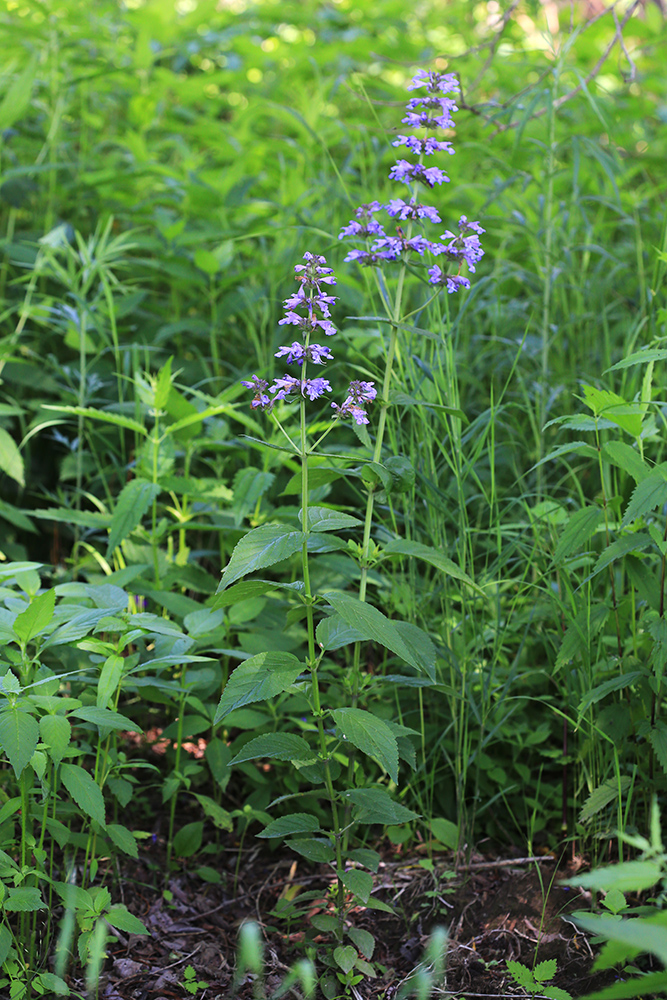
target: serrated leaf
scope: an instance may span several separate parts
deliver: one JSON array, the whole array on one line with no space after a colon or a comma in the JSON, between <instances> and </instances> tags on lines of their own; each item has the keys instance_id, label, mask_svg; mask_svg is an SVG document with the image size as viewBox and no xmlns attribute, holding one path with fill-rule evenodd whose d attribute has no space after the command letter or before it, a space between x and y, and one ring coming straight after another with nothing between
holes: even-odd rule
<instances>
[{"instance_id":1,"label":"serrated leaf","mask_svg":"<svg viewBox=\"0 0 667 1000\"><path fill-rule=\"evenodd\" d=\"M24 468L24 462L18 447L13 439L5 429L0 426L0 470L18 483L21 487L25 487Z\"/></svg>"},{"instance_id":2,"label":"serrated leaf","mask_svg":"<svg viewBox=\"0 0 667 1000\"><path fill-rule=\"evenodd\" d=\"M512 960L507 960L506 965L507 971L511 974L515 981L527 991L530 992L534 991L535 982L530 969L519 962Z\"/></svg>"},{"instance_id":3,"label":"serrated leaf","mask_svg":"<svg viewBox=\"0 0 667 1000\"><path fill-rule=\"evenodd\" d=\"M356 708L345 708L332 711L333 718L346 739L364 753L378 760L394 782L398 782L398 751L396 739L388 725L370 713Z\"/></svg>"},{"instance_id":4,"label":"serrated leaf","mask_svg":"<svg viewBox=\"0 0 667 1000\"><path fill-rule=\"evenodd\" d=\"M362 865L372 871L377 873L381 859L380 854L376 851L366 848L357 848L347 851L344 857L350 860Z\"/></svg>"},{"instance_id":5,"label":"serrated leaf","mask_svg":"<svg viewBox=\"0 0 667 1000\"><path fill-rule=\"evenodd\" d=\"M383 549L383 556L404 555L420 559L435 567L448 576L458 580L479 594L484 593L466 573L461 570L456 564L437 549L412 541L401 539L397 539L386 543Z\"/></svg>"},{"instance_id":6,"label":"serrated leaf","mask_svg":"<svg viewBox=\"0 0 667 1000\"><path fill-rule=\"evenodd\" d=\"M195 793L196 798L202 807L206 816L210 819L218 829L226 830L230 832L233 830L233 820L231 814L210 797L199 793Z\"/></svg>"},{"instance_id":7,"label":"serrated leaf","mask_svg":"<svg viewBox=\"0 0 667 1000\"><path fill-rule=\"evenodd\" d=\"M305 668L301 662L291 653L278 651L269 651L255 655L238 666L231 675L226 685L217 708L214 720L214 726L233 710L251 703L268 699L287 690Z\"/></svg>"},{"instance_id":8,"label":"serrated leaf","mask_svg":"<svg viewBox=\"0 0 667 1000\"><path fill-rule=\"evenodd\" d=\"M623 518L622 525L626 526L636 519L664 505L667 500L667 463L662 463L657 466L635 487Z\"/></svg>"},{"instance_id":9,"label":"serrated leaf","mask_svg":"<svg viewBox=\"0 0 667 1000\"><path fill-rule=\"evenodd\" d=\"M639 484L651 471L650 467L642 458L636 448L623 441L609 441L602 446L601 453L603 459L626 472Z\"/></svg>"},{"instance_id":10,"label":"serrated leaf","mask_svg":"<svg viewBox=\"0 0 667 1000\"><path fill-rule=\"evenodd\" d=\"M604 782L591 792L580 812L579 819L579 823L585 823L604 808L611 802L618 798L620 793L621 797L630 785L631 779L627 776L621 776L620 783L615 779L610 779Z\"/></svg>"},{"instance_id":11,"label":"serrated leaf","mask_svg":"<svg viewBox=\"0 0 667 1000\"><path fill-rule=\"evenodd\" d=\"M334 951L333 956L336 963L347 975L354 967L357 957L356 949L349 945L337 947Z\"/></svg>"},{"instance_id":12,"label":"serrated leaf","mask_svg":"<svg viewBox=\"0 0 667 1000\"><path fill-rule=\"evenodd\" d=\"M554 666L559 669L577 654L588 654L593 638L601 631L611 610L604 604L593 604L590 608L584 607L570 623L566 631Z\"/></svg>"},{"instance_id":13,"label":"serrated leaf","mask_svg":"<svg viewBox=\"0 0 667 1000\"><path fill-rule=\"evenodd\" d=\"M375 939L371 933L364 929L355 927L350 927L347 931L348 936L367 959L372 959L375 946Z\"/></svg>"},{"instance_id":14,"label":"serrated leaf","mask_svg":"<svg viewBox=\"0 0 667 1000\"><path fill-rule=\"evenodd\" d=\"M351 626L338 615L334 614L322 619L316 627L316 640L322 649L329 651L334 651L345 646L365 639L365 633Z\"/></svg>"},{"instance_id":15,"label":"serrated leaf","mask_svg":"<svg viewBox=\"0 0 667 1000\"><path fill-rule=\"evenodd\" d=\"M561 535L554 554L554 561L559 562L573 554L581 551L584 544L595 532L603 517L603 512L601 508L593 506L584 508L571 515Z\"/></svg>"},{"instance_id":16,"label":"serrated leaf","mask_svg":"<svg viewBox=\"0 0 667 1000\"><path fill-rule=\"evenodd\" d=\"M111 926L127 933L142 935L150 935L150 931L145 926L141 920L129 912L125 906L121 904L115 904L104 913L104 918Z\"/></svg>"},{"instance_id":17,"label":"serrated leaf","mask_svg":"<svg viewBox=\"0 0 667 1000\"><path fill-rule=\"evenodd\" d=\"M126 663L124 658L116 654L111 654L106 660L102 668L97 688L97 709L106 709L109 703L113 697L121 681Z\"/></svg>"},{"instance_id":18,"label":"serrated leaf","mask_svg":"<svg viewBox=\"0 0 667 1000\"><path fill-rule=\"evenodd\" d=\"M141 478L137 478L126 484L119 495L112 517L107 548L107 558L131 533L138 526L152 502L161 493L161 487L157 484Z\"/></svg>"},{"instance_id":19,"label":"serrated leaf","mask_svg":"<svg viewBox=\"0 0 667 1000\"><path fill-rule=\"evenodd\" d=\"M8 956L11 947L13 943L13 939L12 934L9 928L5 923L0 926L0 966L1 968Z\"/></svg>"},{"instance_id":20,"label":"serrated leaf","mask_svg":"<svg viewBox=\"0 0 667 1000\"><path fill-rule=\"evenodd\" d=\"M37 887L29 887L23 886L16 888L10 888L3 902L4 909L11 912L33 912L47 908L42 899L40 891Z\"/></svg>"},{"instance_id":21,"label":"serrated leaf","mask_svg":"<svg viewBox=\"0 0 667 1000\"><path fill-rule=\"evenodd\" d=\"M134 858L138 858L138 849L137 840L127 828L119 824L108 824L106 828L107 833L114 845L126 854Z\"/></svg>"},{"instance_id":22,"label":"serrated leaf","mask_svg":"<svg viewBox=\"0 0 667 1000\"><path fill-rule=\"evenodd\" d=\"M395 624L376 608L347 594L326 593L324 597L345 622L365 636L365 639L372 640L386 647L421 672L421 663L409 646L403 639Z\"/></svg>"},{"instance_id":23,"label":"serrated leaf","mask_svg":"<svg viewBox=\"0 0 667 1000\"><path fill-rule=\"evenodd\" d=\"M303 532L291 530L282 525L276 524L265 524L244 535L235 547L229 562L223 573L218 592L222 591L241 577L256 570L270 566L287 559L302 548L303 540Z\"/></svg>"},{"instance_id":24,"label":"serrated leaf","mask_svg":"<svg viewBox=\"0 0 667 1000\"><path fill-rule=\"evenodd\" d=\"M380 788L352 789L344 793L344 797L348 799L357 807L355 811L355 819L359 822L387 825L400 824L418 818L418 814L395 802L385 790Z\"/></svg>"},{"instance_id":25,"label":"serrated leaf","mask_svg":"<svg viewBox=\"0 0 667 1000\"><path fill-rule=\"evenodd\" d=\"M308 527L310 531L324 532L349 529L363 525L359 519L341 511L319 506L310 506L308 510ZM303 511L299 510L299 522L303 524Z\"/></svg>"},{"instance_id":26,"label":"serrated leaf","mask_svg":"<svg viewBox=\"0 0 667 1000\"><path fill-rule=\"evenodd\" d=\"M61 780L74 801L85 813L103 827L105 826L105 815L104 802L101 790L88 772L78 765L63 763L60 768Z\"/></svg>"},{"instance_id":27,"label":"serrated leaf","mask_svg":"<svg viewBox=\"0 0 667 1000\"><path fill-rule=\"evenodd\" d=\"M33 598L29 606L17 616L13 624L13 631L20 642L24 645L43 632L51 622L53 618L55 605L55 591L53 588Z\"/></svg>"},{"instance_id":28,"label":"serrated leaf","mask_svg":"<svg viewBox=\"0 0 667 1000\"><path fill-rule=\"evenodd\" d=\"M70 997L70 989L67 983L59 976L53 973L45 971L41 971L36 978L42 986L46 988L52 995Z\"/></svg>"},{"instance_id":29,"label":"serrated leaf","mask_svg":"<svg viewBox=\"0 0 667 1000\"><path fill-rule=\"evenodd\" d=\"M591 574L582 582L587 582L595 577L617 559L622 559L630 553L642 551L652 544L651 536L645 532L636 532L622 537L611 543L600 555Z\"/></svg>"},{"instance_id":30,"label":"serrated leaf","mask_svg":"<svg viewBox=\"0 0 667 1000\"><path fill-rule=\"evenodd\" d=\"M72 710L69 714L70 718L75 717L95 725L102 729L142 731L137 723L122 714L106 708L99 708L95 706L84 706Z\"/></svg>"},{"instance_id":31,"label":"serrated leaf","mask_svg":"<svg viewBox=\"0 0 667 1000\"><path fill-rule=\"evenodd\" d=\"M293 834L318 832L320 829L319 821L314 816L304 813L297 813L284 816L268 824L257 836L261 838L287 837Z\"/></svg>"},{"instance_id":32,"label":"serrated leaf","mask_svg":"<svg viewBox=\"0 0 667 1000\"><path fill-rule=\"evenodd\" d=\"M258 758L274 758L286 761L297 760L304 761L314 759L316 755L310 748L306 740L297 735L285 733L272 733L259 736L249 741L230 762L229 766Z\"/></svg>"},{"instance_id":33,"label":"serrated leaf","mask_svg":"<svg viewBox=\"0 0 667 1000\"><path fill-rule=\"evenodd\" d=\"M667 726L664 722L658 721L650 730L648 735L656 757L662 768L667 774Z\"/></svg>"},{"instance_id":34,"label":"serrated leaf","mask_svg":"<svg viewBox=\"0 0 667 1000\"><path fill-rule=\"evenodd\" d=\"M0 747L8 758L17 779L31 759L37 745L39 733L39 727L33 716L16 708L12 708L0 714Z\"/></svg>"},{"instance_id":35,"label":"serrated leaf","mask_svg":"<svg viewBox=\"0 0 667 1000\"><path fill-rule=\"evenodd\" d=\"M373 876L368 872L357 869L350 869L339 874L342 882L362 903L366 904L370 896L373 886Z\"/></svg>"},{"instance_id":36,"label":"serrated leaf","mask_svg":"<svg viewBox=\"0 0 667 1000\"><path fill-rule=\"evenodd\" d=\"M619 921L616 917L609 915L592 915L576 912L573 916L575 922L585 930L605 938L656 956L663 964L667 964L667 929L663 926L655 926L649 919L638 918ZM641 983L640 990L632 995L646 996L644 989L645 977L632 982L635 988ZM629 862L625 864L648 864L648 862ZM635 888L639 892L639 885Z\"/></svg>"},{"instance_id":37,"label":"serrated leaf","mask_svg":"<svg viewBox=\"0 0 667 1000\"><path fill-rule=\"evenodd\" d=\"M593 704L597 703L613 691L622 690L633 685L640 677L644 676L643 671L633 671L608 680L597 686L585 694L580 703L577 710L581 717L588 709Z\"/></svg>"},{"instance_id":38,"label":"serrated leaf","mask_svg":"<svg viewBox=\"0 0 667 1000\"><path fill-rule=\"evenodd\" d=\"M335 858L335 853L329 841L321 838L299 838L287 841L287 846L305 858L315 863L331 863Z\"/></svg>"},{"instance_id":39,"label":"serrated leaf","mask_svg":"<svg viewBox=\"0 0 667 1000\"><path fill-rule=\"evenodd\" d=\"M660 360L667 360L667 350L661 349L645 349L630 354L606 370L604 374L614 371L623 369L640 364L644 364Z\"/></svg>"},{"instance_id":40,"label":"serrated leaf","mask_svg":"<svg viewBox=\"0 0 667 1000\"><path fill-rule=\"evenodd\" d=\"M533 976L536 982L543 983L553 979L556 974L557 968L557 962L555 958L538 963L533 969Z\"/></svg>"}]
</instances>

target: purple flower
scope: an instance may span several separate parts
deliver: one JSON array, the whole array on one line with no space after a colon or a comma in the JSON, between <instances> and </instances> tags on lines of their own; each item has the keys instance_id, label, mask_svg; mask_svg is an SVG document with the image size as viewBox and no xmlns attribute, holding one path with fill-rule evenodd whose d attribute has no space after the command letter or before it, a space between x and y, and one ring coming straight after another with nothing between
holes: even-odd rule
<instances>
[{"instance_id":1,"label":"purple flower","mask_svg":"<svg viewBox=\"0 0 667 1000\"><path fill-rule=\"evenodd\" d=\"M415 136L408 136L398 135L396 139L392 143L393 146L405 145L415 154L431 155L437 151L447 151L451 156L455 152L450 142L439 141L434 138L429 136L422 138Z\"/></svg>"},{"instance_id":2,"label":"purple flower","mask_svg":"<svg viewBox=\"0 0 667 1000\"><path fill-rule=\"evenodd\" d=\"M323 364L325 360L330 359L333 357L328 347L315 344L311 344L307 347L295 341L291 346L283 346L275 353L274 357L282 357L287 356L287 363L302 365L305 358L316 364Z\"/></svg>"},{"instance_id":3,"label":"purple flower","mask_svg":"<svg viewBox=\"0 0 667 1000\"><path fill-rule=\"evenodd\" d=\"M462 288L470 288L470 281L465 277L458 275L451 275L444 273L438 265L435 265L428 270L429 278L429 283L437 287L445 286L449 294L453 293Z\"/></svg>"},{"instance_id":4,"label":"purple flower","mask_svg":"<svg viewBox=\"0 0 667 1000\"><path fill-rule=\"evenodd\" d=\"M436 71L428 71L420 69L416 73L412 80L407 86L407 90L414 90L426 85L429 93L455 93L459 91L459 85L455 74L451 73L447 74Z\"/></svg>"},{"instance_id":5,"label":"purple flower","mask_svg":"<svg viewBox=\"0 0 667 1000\"><path fill-rule=\"evenodd\" d=\"M389 216L396 217L402 221L410 219L414 220L425 218L434 223L439 223L442 221L438 212L434 207L418 204L413 200L408 203L401 199L392 199L387 206L386 210Z\"/></svg>"},{"instance_id":6,"label":"purple flower","mask_svg":"<svg viewBox=\"0 0 667 1000\"><path fill-rule=\"evenodd\" d=\"M412 179L421 180L431 188L438 184L449 181L448 177L440 168L434 167L426 167L422 164L418 163L411 163L407 160L401 159L390 169L389 178L391 179L408 182Z\"/></svg>"},{"instance_id":7,"label":"purple flower","mask_svg":"<svg viewBox=\"0 0 667 1000\"><path fill-rule=\"evenodd\" d=\"M370 236L381 236L385 234L381 224L373 217L374 213L384 208L378 201L373 202L359 206L355 211L355 220L351 220L349 224L340 231L339 239L346 237L362 238L366 238Z\"/></svg>"},{"instance_id":8,"label":"purple flower","mask_svg":"<svg viewBox=\"0 0 667 1000\"><path fill-rule=\"evenodd\" d=\"M264 391L268 386L268 382L265 380L253 375L250 381L242 381L241 384L245 387L252 389L255 393L254 399L251 402L251 408L258 408L265 409L269 407L271 403L270 397Z\"/></svg>"},{"instance_id":9,"label":"purple flower","mask_svg":"<svg viewBox=\"0 0 667 1000\"><path fill-rule=\"evenodd\" d=\"M284 377L275 379L273 384L270 388L270 392L274 393L274 401L283 400L291 393L301 387L301 380L289 375L285 375Z\"/></svg>"},{"instance_id":10,"label":"purple flower","mask_svg":"<svg viewBox=\"0 0 667 1000\"><path fill-rule=\"evenodd\" d=\"M377 393L373 382L354 380L350 382L347 398L340 407L335 403L331 404L336 418L344 418L350 415L357 425L368 424L369 422L367 414L361 404L376 399Z\"/></svg>"},{"instance_id":11,"label":"purple flower","mask_svg":"<svg viewBox=\"0 0 667 1000\"><path fill-rule=\"evenodd\" d=\"M312 401L324 394L324 392L331 392L331 386L328 380L320 377L309 380L304 380L302 384L302 395L305 394Z\"/></svg>"}]
</instances>

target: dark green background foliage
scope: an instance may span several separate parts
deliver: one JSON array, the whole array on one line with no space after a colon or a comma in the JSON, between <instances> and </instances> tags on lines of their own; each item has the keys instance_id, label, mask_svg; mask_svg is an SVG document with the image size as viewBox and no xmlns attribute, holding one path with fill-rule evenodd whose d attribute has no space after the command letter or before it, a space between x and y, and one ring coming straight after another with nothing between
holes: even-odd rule
<instances>
[{"instance_id":1,"label":"dark green background foliage","mask_svg":"<svg viewBox=\"0 0 667 1000\"><path fill-rule=\"evenodd\" d=\"M300 691L282 693L272 708L239 708L221 727L213 719L223 683L241 658L271 650L290 654L304 643L293 591L298 576L293 560L270 570L271 587L245 581L214 597L221 573L241 535L268 520L296 525L299 469L293 458L262 443L278 443L238 382L252 373L279 374L281 300L293 290L292 267L309 250L326 255L339 280L334 318L341 331L327 377L378 377L387 333L371 273L346 263L337 235L358 204L397 196L388 176L408 83L418 67L460 74L462 98L448 167L452 180L432 197L449 229L461 214L481 221L486 253L467 295L428 305L422 284L407 285L405 311L415 314L400 340L387 454L395 458L395 488L379 498L374 538L400 537L438 551L441 562L397 552L376 566L370 578L370 603L425 630L436 644L436 676L427 682L397 667L390 651L368 644L367 672L401 678L376 690L370 682L364 706L378 717L411 727L420 738L405 740L398 801L422 817L412 827L427 837L432 819L448 846L484 835L553 845L564 834L592 842L591 833L620 823L642 825L650 792L664 793L667 738L661 722L664 661L662 506L664 478L652 502L627 504L664 459L665 24L655 4L638 11L623 30L626 52L617 43L596 69L615 36L611 14L587 23L579 9L547 24L541 3L519 4L501 31L497 12L507 4L425 1L246 3L243 0L120 3L19 0L0 4L0 442L6 474L0 476L3 559L44 563L42 586L65 586L56 592L63 622L70 603L94 607L93 587L116 587L103 598L111 615L132 613L143 618L139 638L127 640L134 665L115 706L141 726L171 724L170 736L204 734L210 741L206 764L184 773L178 756L162 797L197 794L209 827L234 825L221 805L230 780L239 803L236 830L262 818L271 798L299 791L299 779L277 760L268 773L246 761L230 773L226 763L252 735L284 729L306 706ZM42 662L55 673L81 668L92 648L101 663L124 650L133 614L109 625L101 638L46 648ZM354 512L365 503L361 476L321 473L311 499ZM320 592L354 586L352 563L336 550L321 555L314 571ZM328 690L330 708L346 705L346 686L334 672ZM350 428L340 430L348 455L363 455L364 442ZM623 398L584 401L583 384L613 390ZM606 370L648 344L659 352L611 372ZM168 667L192 656L212 657L173 678ZM202 843L202 824L176 846L182 854ZM615 542L621 546L596 570L597 559ZM623 400L640 424L625 427ZM599 450L610 441L633 453Z\"/></svg>"}]
</instances>

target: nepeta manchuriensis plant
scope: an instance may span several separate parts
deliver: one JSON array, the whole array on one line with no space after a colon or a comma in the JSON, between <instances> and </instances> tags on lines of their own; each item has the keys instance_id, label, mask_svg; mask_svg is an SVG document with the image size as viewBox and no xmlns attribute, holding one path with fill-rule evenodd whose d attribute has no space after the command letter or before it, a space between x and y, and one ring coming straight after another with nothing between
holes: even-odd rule
<instances>
[{"instance_id":1,"label":"nepeta manchuriensis plant","mask_svg":"<svg viewBox=\"0 0 667 1000\"><path fill-rule=\"evenodd\" d=\"M361 207L343 234L373 238L368 250L352 250L346 259L368 264L399 263L375 443L361 456L362 468L349 471L365 482L368 492L364 522L334 508L310 505L309 461L339 420L350 417L359 427L370 423L366 405L378 396L373 381L353 380L341 405L332 401L333 418L324 431L309 428L307 408L333 390L328 379L310 372L332 358L329 347L315 342L321 331L328 338L337 332L331 320L333 273L322 256L307 253L294 271L300 287L285 302L286 313L280 324L297 328L302 336L275 354L300 368L298 375L285 374L271 383L255 374L242 384L253 391L252 408L267 412L285 437L285 449L301 459L301 505L298 530L293 522L261 524L238 541L218 588L221 592L250 572L263 569L300 553L302 579L289 585L257 580L252 586L267 591L282 585L303 605L301 611L291 610L289 621L305 620L307 641L305 661L285 651L269 650L246 659L234 670L224 690L215 716L215 725L238 707L298 690L307 696L312 720L310 729L299 726L299 735L275 731L250 739L230 763L237 764L264 757L292 762L300 779L315 787L297 795L301 803L312 801L312 810L288 815L269 823L259 836L288 838L289 846L309 859L332 864L337 881L333 912L311 918L317 930L333 933L338 945L331 956L322 956L345 986L354 985L364 973L371 975L372 936L347 925L349 905L382 906L371 898L372 874L352 865L378 870L379 856L371 850L348 850L349 832L357 823L396 824L416 818L416 814L394 802L386 788L386 776L397 784L399 760L414 761L414 749L407 738L415 732L358 707L362 691L372 696L382 678L361 678L361 644L373 640L419 674L435 682L435 649L428 635L412 624L391 620L365 600L369 567L393 555L417 555L430 561L443 561L442 553L399 540L371 548L374 492L378 485L391 492L391 464L382 465L383 441L397 331L405 322L401 309L404 282L413 254L423 258L427 252L473 269L482 255L479 224L461 219L459 236L446 232L447 243L433 243L411 230L423 220L440 222L438 211L416 201L420 182L432 186L447 179L438 167L424 167L422 157L451 146L427 134L424 139L400 135L396 142L419 154L417 163L400 160L389 175L410 184L411 200L393 199L385 209L407 225L409 232L388 237L373 215L382 207L376 202ZM451 125L452 100L444 95L456 87L450 75L418 73L411 86L427 86L427 96L410 101L405 122L428 131ZM345 592L313 593L310 564L319 552L343 549L360 564L359 598ZM435 263L428 271L427 281L436 296L445 287L451 292L469 285L464 274L447 274ZM326 708L324 681L338 674L338 684L350 697L350 707ZM363 527L363 542L332 545L330 532L348 531ZM352 670L344 670L329 654L347 645L354 645ZM322 796L316 786L324 786L330 814L330 831L322 830ZM299 435L287 425L292 403L299 403ZM380 764L383 774L354 758L355 749ZM345 456L328 454L327 460L345 463ZM345 933L355 945L342 945ZM314 747L304 738L312 732ZM341 463L332 470L343 475Z\"/></svg>"}]
</instances>

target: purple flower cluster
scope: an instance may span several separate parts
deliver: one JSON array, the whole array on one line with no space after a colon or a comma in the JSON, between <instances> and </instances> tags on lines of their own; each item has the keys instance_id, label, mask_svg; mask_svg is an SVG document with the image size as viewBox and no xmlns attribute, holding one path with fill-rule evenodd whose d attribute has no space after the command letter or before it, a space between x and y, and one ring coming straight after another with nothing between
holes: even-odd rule
<instances>
[{"instance_id":1,"label":"purple flower cluster","mask_svg":"<svg viewBox=\"0 0 667 1000\"><path fill-rule=\"evenodd\" d=\"M438 264L428 268L428 282L437 287L445 287L449 293L470 286L469 280L459 274L464 261L472 273L484 253L478 237L484 233L482 226L462 216L458 224L458 235L446 230L441 237L442 242L434 242L421 235L406 234L397 226L397 236L389 236L374 215L384 210L391 218L416 224L425 220L439 225L442 221L437 208L418 202L417 191L420 184L431 189L450 180L440 167L423 164L423 158L439 152L454 153L451 143L428 135L398 135L392 145L406 147L407 151L419 157L417 162L400 158L390 170L389 179L407 183L410 193L409 201L394 197L386 206L374 201L358 208L352 221L340 231L339 237L366 241L366 247L349 250L345 262L356 260L363 265L378 265L385 261L406 260L429 253L455 264L459 273L449 275ZM451 95L459 90L455 75L419 70L408 86L409 91L425 87L425 92L409 100L402 122L414 129L434 130L453 127L452 114L459 109Z\"/></svg>"},{"instance_id":2,"label":"purple flower cluster","mask_svg":"<svg viewBox=\"0 0 667 1000\"><path fill-rule=\"evenodd\" d=\"M296 265L294 270L299 289L284 301L286 313L278 325L294 325L301 330L302 342L295 341L289 346L281 346L274 356L287 357L287 364L298 364L302 369L302 378L288 375L278 378L271 384L255 375L241 384L255 392L250 406L255 409L271 410L275 403L295 395L314 400L333 390L329 381L322 377L306 378L306 363L323 364L333 356L328 347L310 342L311 335L320 331L331 337L337 332L330 318L330 306L336 301L336 297L327 293L322 286L336 285L336 280L324 257L306 252L304 256L305 264ZM347 397L341 407L332 402L336 417L351 416L358 425L368 423L367 415L361 404L373 400L376 395L373 383L354 381L350 383Z\"/></svg>"}]
</instances>

